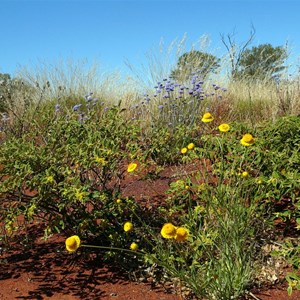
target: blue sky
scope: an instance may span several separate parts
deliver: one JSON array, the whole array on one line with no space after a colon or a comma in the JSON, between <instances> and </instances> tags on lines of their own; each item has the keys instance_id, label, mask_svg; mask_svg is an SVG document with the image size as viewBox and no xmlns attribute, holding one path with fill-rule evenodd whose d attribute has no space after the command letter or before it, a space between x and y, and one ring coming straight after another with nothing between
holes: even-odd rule
<instances>
[{"instance_id":1,"label":"blue sky","mask_svg":"<svg viewBox=\"0 0 300 300\"><path fill-rule=\"evenodd\" d=\"M221 54L225 53L225 49L221 42L220 35L235 32L237 42L244 42L249 35L252 23L256 30L256 35L253 46L263 43L270 43L275 46L283 45L288 41L291 47L292 59L299 57L300 53L300 0L272 0L258 1L253 0L225 1L151 0L123 0L99 1L81 0L42 0L38 1L22 0L0 0L0 21L1 35L0 58L0 72L14 74L20 66L28 66L35 65L41 60L51 63L60 59L79 59L98 60L105 70L124 68L124 61L129 60L133 65L143 63L145 59L145 54L154 48L159 48L159 43L162 38L167 45L176 39L181 39L186 33L188 40L187 46L197 41L202 35L208 35L211 41L210 48L213 53Z\"/></svg>"}]
</instances>

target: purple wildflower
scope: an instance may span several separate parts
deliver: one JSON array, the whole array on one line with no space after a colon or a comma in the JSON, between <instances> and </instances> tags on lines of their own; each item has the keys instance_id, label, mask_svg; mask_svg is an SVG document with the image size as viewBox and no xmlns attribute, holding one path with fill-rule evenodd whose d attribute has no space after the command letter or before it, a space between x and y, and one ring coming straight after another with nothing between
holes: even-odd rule
<instances>
[{"instance_id":1,"label":"purple wildflower","mask_svg":"<svg viewBox=\"0 0 300 300\"><path fill-rule=\"evenodd\" d=\"M83 104L75 104L77 105L73 106L73 111L78 111L82 105Z\"/></svg>"},{"instance_id":2,"label":"purple wildflower","mask_svg":"<svg viewBox=\"0 0 300 300\"><path fill-rule=\"evenodd\" d=\"M55 106L55 111L56 113L60 112L60 106L61 105L57 104Z\"/></svg>"}]
</instances>

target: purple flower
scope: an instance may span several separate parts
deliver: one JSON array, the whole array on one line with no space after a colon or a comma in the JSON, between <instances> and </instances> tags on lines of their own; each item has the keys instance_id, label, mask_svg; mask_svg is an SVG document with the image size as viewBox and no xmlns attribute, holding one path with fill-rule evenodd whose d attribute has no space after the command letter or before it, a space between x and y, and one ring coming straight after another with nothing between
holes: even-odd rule
<instances>
[{"instance_id":1,"label":"purple flower","mask_svg":"<svg viewBox=\"0 0 300 300\"><path fill-rule=\"evenodd\" d=\"M164 105L159 105L158 107L159 109L163 109L164 107Z\"/></svg>"},{"instance_id":2,"label":"purple flower","mask_svg":"<svg viewBox=\"0 0 300 300\"><path fill-rule=\"evenodd\" d=\"M88 102L91 102L93 99L90 95L86 98L87 103Z\"/></svg>"},{"instance_id":3,"label":"purple flower","mask_svg":"<svg viewBox=\"0 0 300 300\"><path fill-rule=\"evenodd\" d=\"M85 115L82 113L80 113L78 117L78 121L81 123L83 123L85 120Z\"/></svg>"},{"instance_id":4,"label":"purple flower","mask_svg":"<svg viewBox=\"0 0 300 300\"><path fill-rule=\"evenodd\" d=\"M55 106L55 111L56 113L60 112L60 106L61 105L57 104Z\"/></svg>"},{"instance_id":5,"label":"purple flower","mask_svg":"<svg viewBox=\"0 0 300 300\"><path fill-rule=\"evenodd\" d=\"M73 106L73 111L78 111L82 105L83 104L75 104L77 105Z\"/></svg>"}]
</instances>

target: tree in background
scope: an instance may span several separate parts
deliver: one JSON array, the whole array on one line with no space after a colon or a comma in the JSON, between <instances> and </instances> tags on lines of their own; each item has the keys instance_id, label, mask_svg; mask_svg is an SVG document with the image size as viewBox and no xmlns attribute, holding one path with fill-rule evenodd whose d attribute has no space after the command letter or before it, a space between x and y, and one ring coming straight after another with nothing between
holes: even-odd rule
<instances>
[{"instance_id":1,"label":"tree in background","mask_svg":"<svg viewBox=\"0 0 300 300\"><path fill-rule=\"evenodd\" d=\"M221 40L227 50L229 59L230 69L230 75L231 79L236 79L239 74L240 64L241 59L248 46L253 42L255 35L256 32L254 26L252 25L249 36L244 42L238 44L236 41L236 35L235 31L226 35L222 34L221 35Z\"/></svg>"},{"instance_id":2,"label":"tree in background","mask_svg":"<svg viewBox=\"0 0 300 300\"><path fill-rule=\"evenodd\" d=\"M9 74L5 73L0 73L0 112L1 112L5 111L6 107L6 98L10 91L11 81L11 77Z\"/></svg>"},{"instance_id":3,"label":"tree in background","mask_svg":"<svg viewBox=\"0 0 300 300\"><path fill-rule=\"evenodd\" d=\"M260 79L265 79L270 78L275 75L283 71L286 67L283 65L286 60L288 56L286 48L282 47L283 46L274 47L270 44L261 44L261 45L247 49L242 53L241 58L239 62L239 69L237 73L238 76Z\"/></svg>"},{"instance_id":4,"label":"tree in background","mask_svg":"<svg viewBox=\"0 0 300 300\"><path fill-rule=\"evenodd\" d=\"M179 82L184 82L188 81L192 73L196 72L204 79L211 73L215 72L220 66L220 59L213 55L208 53L195 50L185 53L179 57L176 68L171 72L171 78Z\"/></svg>"},{"instance_id":5,"label":"tree in background","mask_svg":"<svg viewBox=\"0 0 300 300\"><path fill-rule=\"evenodd\" d=\"M34 92L36 92L36 88L21 78L12 78L9 74L5 73L0 73L0 112L8 112L8 111L16 113L17 107L24 106L28 107L32 99Z\"/></svg>"}]
</instances>

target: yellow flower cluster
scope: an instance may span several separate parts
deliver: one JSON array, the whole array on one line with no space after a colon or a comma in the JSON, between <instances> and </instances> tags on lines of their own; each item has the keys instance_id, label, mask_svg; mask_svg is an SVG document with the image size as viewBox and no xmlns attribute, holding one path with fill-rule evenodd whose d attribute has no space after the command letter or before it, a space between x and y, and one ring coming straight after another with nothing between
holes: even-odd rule
<instances>
[{"instance_id":1,"label":"yellow flower cluster","mask_svg":"<svg viewBox=\"0 0 300 300\"><path fill-rule=\"evenodd\" d=\"M189 150L193 150L195 148L195 144L193 143L189 143L186 147L182 148L181 151L182 154L186 154L188 151Z\"/></svg>"},{"instance_id":2,"label":"yellow flower cluster","mask_svg":"<svg viewBox=\"0 0 300 300\"><path fill-rule=\"evenodd\" d=\"M168 223L164 224L161 230L161 234L163 238L168 239L173 239L173 238L178 241L184 241L188 238L189 234L189 232L186 228L182 227L177 227L175 226L171 223Z\"/></svg>"}]
</instances>

